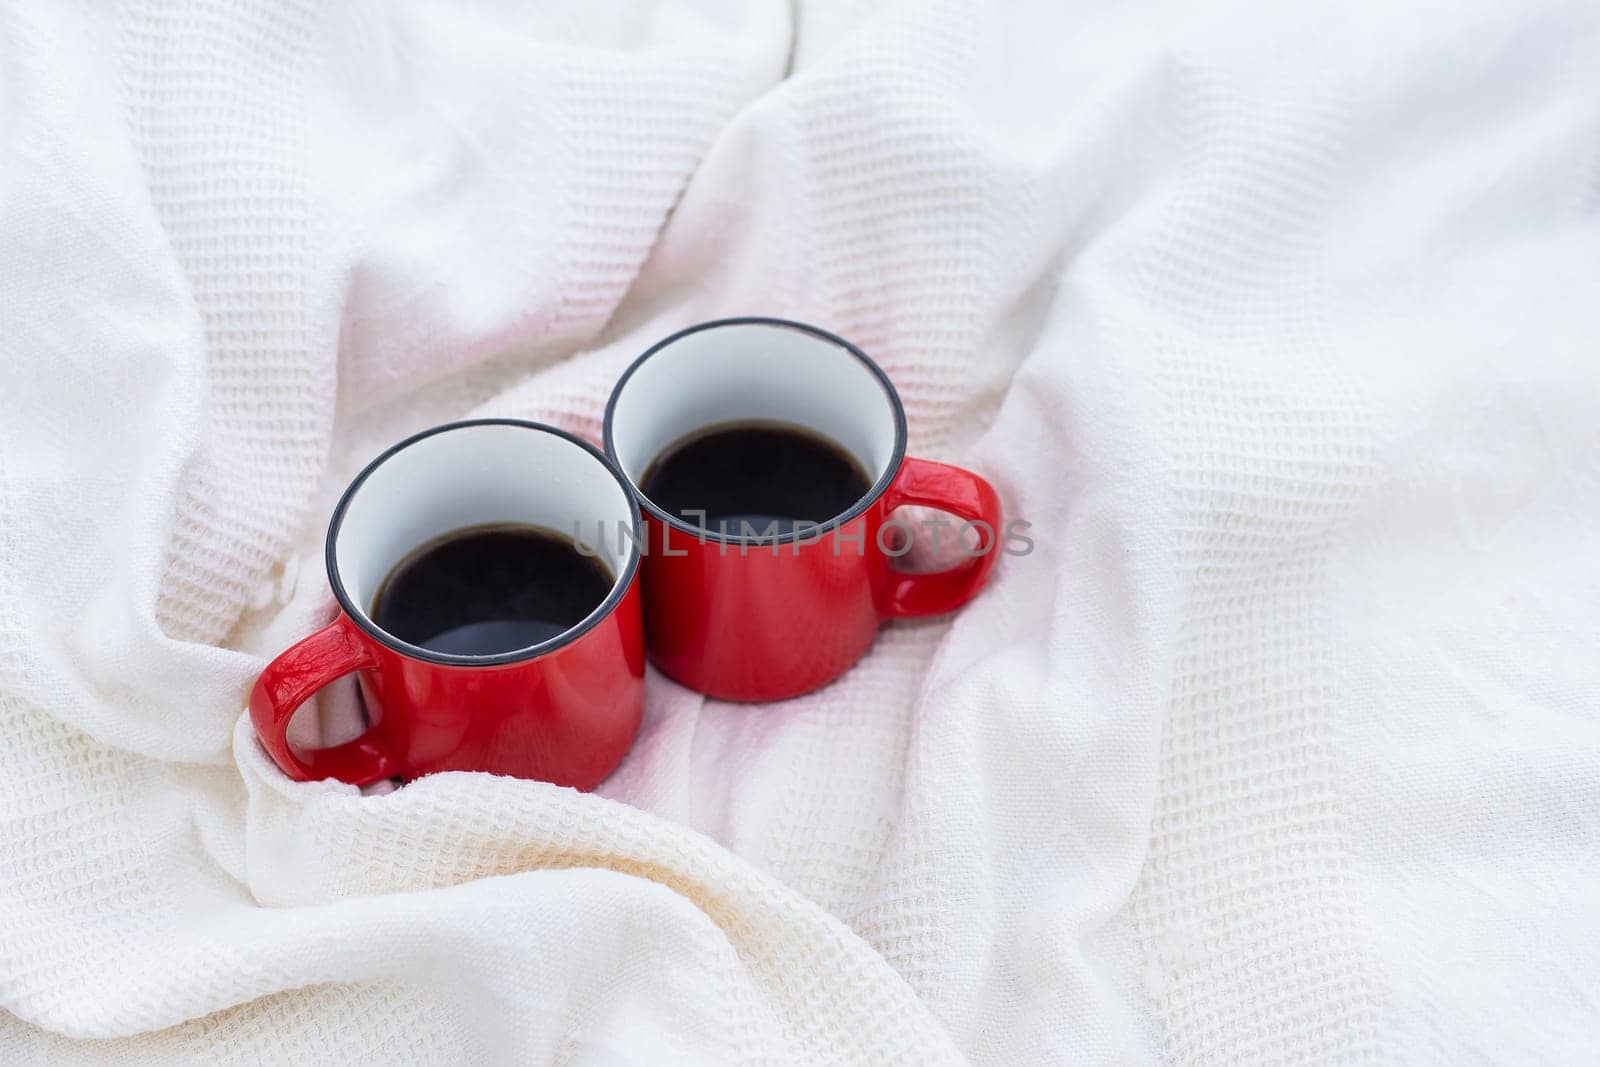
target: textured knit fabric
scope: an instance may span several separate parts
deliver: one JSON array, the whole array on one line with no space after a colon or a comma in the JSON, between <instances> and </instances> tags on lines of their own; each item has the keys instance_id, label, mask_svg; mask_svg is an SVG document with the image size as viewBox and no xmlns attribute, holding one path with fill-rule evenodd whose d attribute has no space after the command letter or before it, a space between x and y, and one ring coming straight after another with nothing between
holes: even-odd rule
<instances>
[{"instance_id":1,"label":"textured knit fabric","mask_svg":"<svg viewBox=\"0 0 1600 1067\"><path fill-rule=\"evenodd\" d=\"M106 6L9 0L0 6L0 1063L1028 1063L1581 1062L1600 1051L1600 11L1590 0L1157 4L682 0L661 5L149 0ZM905 397L913 453L982 471L1035 540L959 615L889 626L855 670L815 695L764 707L710 702L652 673L643 732L625 763L595 794L476 774L434 775L385 794L285 780L258 747L241 706L264 662L331 615L319 544L336 493L382 447L431 423L479 414L544 419L595 440L611 382L647 344L688 323L736 313L798 317L855 339L882 363ZM347 684L295 721L299 737L340 739L356 728Z\"/></svg>"}]
</instances>

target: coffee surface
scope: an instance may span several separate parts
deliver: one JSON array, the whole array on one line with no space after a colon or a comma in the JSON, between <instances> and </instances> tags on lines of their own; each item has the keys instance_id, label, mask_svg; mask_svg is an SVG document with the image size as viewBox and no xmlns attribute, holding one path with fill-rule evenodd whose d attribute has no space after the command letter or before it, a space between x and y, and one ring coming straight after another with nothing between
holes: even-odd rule
<instances>
[{"instance_id":1,"label":"coffee surface","mask_svg":"<svg viewBox=\"0 0 1600 1067\"><path fill-rule=\"evenodd\" d=\"M584 619L605 600L615 580L601 559L581 553L571 537L541 527L508 524L471 527L453 532L419 547L397 564L381 584L372 604L371 617L380 628L406 642L440 653L462 655L493 655L519 650L556 637Z\"/></svg>"},{"instance_id":2,"label":"coffee surface","mask_svg":"<svg viewBox=\"0 0 1600 1067\"><path fill-rule=\"evenodd\" d=\"M673 444L651 463L639 485L656 506L691 523L732 537L791 532L798 523L824 523L846 512L865 496L872 483L860 464L844 447L813 431L781 422L749 421L712 426Z\"/></svg>"}]
</instances>

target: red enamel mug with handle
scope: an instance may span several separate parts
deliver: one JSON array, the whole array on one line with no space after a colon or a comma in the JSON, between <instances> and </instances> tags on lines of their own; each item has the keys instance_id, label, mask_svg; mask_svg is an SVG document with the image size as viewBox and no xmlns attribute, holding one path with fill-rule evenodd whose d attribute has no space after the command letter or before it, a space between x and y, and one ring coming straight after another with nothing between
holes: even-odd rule
<instances>
[{"instance_id":1,"label":"red enamel mug with handle","mask_svg":"<svg viewBox=\"0 0 1600 1067\"><path fill-rule=\"evenodd\" d=\"M583 620L539 644L495 655L448 654L411 644L381 629L371 618L371 605L385 576L415 549L455 531L491 524L531 525L566 535L597 521L641 535L639 510L619 473L594 447L558 429L528 421L485 419L446 424L404 440L375 459L352 483L333 513L326 541L327 574L341 611L330 624L281 653L261 674L250 696L250 713L262 746L287 776L297 780L333 778L360 785L394 777L411 778L440 770L474 770L537 779L588 790L601 782L620 762L638 730L643 704L645 662L638 577L639 544L620 537L591 547L615 578L607 596ZM292 713L320 688L350 673L356 675L371 723L364 735L336 747L301 751L287 739Z\"/></svg>"},{"instance_id":2,"label":"red enamel mug with handle","mask_svg":"<svg viewBox=\"0 0 1600 1067\"><path fill-rule=\"evenodd\" d=\"M851 343L813 326L772 318L737 318L704 323L668 337L637 358L614 387L603 425L607 453L629 481L643 509L649 547L642 568L647 648L660 670L680 683L717 698L767 702L808 692L841 675L866 652L883 620L944 614L963 605L981 590L997 557L1002 518L998 495L985 479L961 468L906 456L906 419L897 393L883 370ZM748 422L784 424L822 436L852 455L871 479L871 488L851 508L814 528L753 537L698 525L657 505L639 488L653 462L675 445L720 424ZM892 530L891 512L904 505L922 505L952 514L977 532L978 548L952 570L909 574L892 565L901 531Z\"/></svg>"}]
</instances>

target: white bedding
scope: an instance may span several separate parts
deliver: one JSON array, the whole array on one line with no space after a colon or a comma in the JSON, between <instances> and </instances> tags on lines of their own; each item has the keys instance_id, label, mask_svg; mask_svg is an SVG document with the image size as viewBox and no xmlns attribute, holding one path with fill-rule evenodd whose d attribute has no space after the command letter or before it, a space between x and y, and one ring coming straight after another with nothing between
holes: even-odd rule
<instances>
[{"instance_id":1,"label":"white bedding","mask_svg":"<svg viewBox=\"0 0 1600 1067\"><path fill-rule=\"evenodd\" d=\"M730 1062L1545 1061L1594 1059L1600 1026L1600 7L1584 0L1448 4L678 3L510 4L127 3L114 11L8 0L0 21L0 1061ZM240 708L263 662L330 614L319 541L336 492L382 446L426 424L479 413L545 419L594 438L612 379L648 342L690 322L744 312L800 317L855 339L884 365L907 400L914 453L984 471L1038 541L957 617L887 629L863 664L817 695L765 708L711 703L654 675L638 746L596 796L479 775L436 775L384 796L285 781L258 749Z\"/></svg>"}]
</instances>

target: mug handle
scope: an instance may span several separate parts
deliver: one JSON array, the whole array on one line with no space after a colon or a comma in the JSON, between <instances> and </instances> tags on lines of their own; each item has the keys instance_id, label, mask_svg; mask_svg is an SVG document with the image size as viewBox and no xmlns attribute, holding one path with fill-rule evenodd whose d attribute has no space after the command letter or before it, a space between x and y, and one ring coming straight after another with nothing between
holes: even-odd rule
<instances>
[{"instance_id":1,"label":"mug handle","mask_svg":"<svg viewBox=\"0 0 1600 1067\"><path fill-rule=\"evenodd\" d=\"M981 522L988 526L986 552L945 571L917 574L895 571L881 601L880 613L887 618L931 616L946 613L963 605L981 590L999 555L1002 517L998 495L990 483L975 473L942 463L907 457L884 495L888 512L902 505L921 505L944 511L969 522Z\"/></svg>"},{"instance_id":2,"label":"mug handle","mask_svg":"<svg viewBox=\"0 0 1600 1067\"><path fill-rule=\"evenodd\" d=\"M399 764L374 730L338 746L296 753L287 740L287 727L295 711L320 688L345 675L376 665L365 638L342 612L333 622L295 644L271 661L256 681L250 697L250 714L257 734L265 750L289 778L300 781L334 778L360 786L402 774Z\"/></svg>"}]
</instances>

